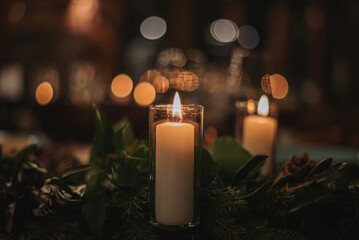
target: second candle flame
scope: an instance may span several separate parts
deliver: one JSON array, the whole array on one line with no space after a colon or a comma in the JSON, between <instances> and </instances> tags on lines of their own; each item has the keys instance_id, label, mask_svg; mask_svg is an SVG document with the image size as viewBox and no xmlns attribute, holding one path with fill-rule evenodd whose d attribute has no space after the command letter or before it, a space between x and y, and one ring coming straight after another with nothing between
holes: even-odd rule
<instances>
[{"instance_id":1,"label":"second candle flame","mask_svg":"<svg viewBox=\"0 0 359 240\"><path fill-rule=\"evenodd\" d=\"M182 119L181 107L181 103L178 92L176 92L175 97L173 103L173 107L172 116L175 122L176 121L181 121Z\"/></svg>"},{"instance_id":2,"label":"second candle flame","mask_svg":"<svg viewBox=\"0 0 359 240\"><path fill-rule=\"evenodd\" d=\"M269 101L266 95L262 95L260 99L258 104L257 113L263 116L267 116L269 113Z\"/></svg>"}]
</instances>

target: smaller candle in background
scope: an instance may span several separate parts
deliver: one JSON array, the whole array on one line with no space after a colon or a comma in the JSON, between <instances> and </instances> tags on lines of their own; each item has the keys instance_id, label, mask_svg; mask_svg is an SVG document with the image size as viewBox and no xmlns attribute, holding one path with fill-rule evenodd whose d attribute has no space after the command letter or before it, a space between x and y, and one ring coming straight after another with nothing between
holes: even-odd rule
<instances>
[{"instance_id":1,"label":"smaller candle in background","mask_svg":"<svg viewBox=\"0 0 359 240\"><path fill-rule=\"evenodd\" d=\"M275 165L273 155L273 151L276 132L278 123L277 119L268 116L269 112L269 101L266 95L262 95L259 101L257 111L258 115L251 115L244 117L243 124L243 139L242 143L243 147L249 151L250 153L255 155L260 154L268 155L269 157L266 161L262 167L261 174L266 175L275 169Z\"/></svg>"}]
</instances>

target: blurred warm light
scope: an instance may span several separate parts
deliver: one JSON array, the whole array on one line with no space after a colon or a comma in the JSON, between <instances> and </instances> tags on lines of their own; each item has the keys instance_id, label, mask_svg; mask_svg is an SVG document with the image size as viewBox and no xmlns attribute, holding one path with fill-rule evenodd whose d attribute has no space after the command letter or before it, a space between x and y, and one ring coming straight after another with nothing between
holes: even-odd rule
<instances>
[{"instance_id":1,"label":"blurred warm light","mask_svg":"<svg viewBox=\"0 0 359 240\"><path fill-rule=\"evenodd\" d=\"M124 98L128 96L131 92L133 88L133 84L132 80L128 75L124 74L118 74L113 80L111 84L111 90L114 95L119 98Z\"/></svg>"},{"instance_id":2,"label":"blurred warm light","mask_svg":"<svg viewBox=\"0 0 359 240\"><path fill-rule=\"evenodd\" d=\"M227 19L221 19L214 21L211 25L210 30L212 37L219 42L226 43L232 42L236 40L239 34L238 28L236 24L232 21Z\"/></svg>"},{"instance_id":3,"label":"blurred warm light","mask_svg":"<svg viewBox=\"0 0 359 240\"><path fill-rule=\"evenodd\" d=\"M10 23L14 24L19 22L24 18L26 11L26 6L24 1L14 1L11 5L9 9L8 15L8 19Z\"/></svg>"},{"instance_id":4,"label":"blurred warm light","mask_svg":"<svg viewBox=\"0 0 359 240\"><path fill-rule=\"evenodd\" d=\"M272 94L271 85L270 80L271 82L270 74L266 74L262 77L261 82L261 86L263 90L266 94L270 95Z\"/></svg>"},{"instance_id":5,"label":"blurred warm light","mask_svg":"<svg viewBox=\"0 0 359 240\"><path fill-rule=\"evenodd\" d=\"M151 40L155 40L160 38L166 33L167 27L165 20L159 17L155 16L152 16L147 18L141 23L140 30L141 34L147 39Z\"/></svg>"},{"instance_id":6,"label":"blurred warm light","mask_svg":"<svg viewBox=\"0 0 359 240\"><path fill-rule=\"evenodd\" d=\"M69 85L69 90L68 94L71 101L73 105L77 107L82 108L89 106L92 102L99 103L104 99L106 92L107 87L104 81L105 76L98 71L92 63L88 62L76 62L71 64L70 68Z\"/></svg>"},{"instance_id":7,"label":"blurred warm light","mask_svg":"<svg viewBox=\"0 0 359 240\"><path fill-rule=\"evenodd\" d=\"M45 82L40 83L36 89L35 97L36 97L37 102L41 105L46 105L52 100L53 96L53 88L49 82L45 81Z\"/></svg>"},{"instance_id":8,"label":"blurred warm light","mask_svg":"<svg viewBox=\"0 0 359 240\"><path fill-rule=\"evenodd\" d=\"M51 99L49 100L53 101L59 97L60 91L60 77L59 73L57 69L53 67L45 67L41 66L39 67L35 67L32 74L31 73L32 79L31 77L32 82L32 86L35 91L35 95L36 97L36 92L39 87L42 83L47 82L50 84L51 88ZM38 102L41 104L39 101Z\"/></svg>"},{"instance_id":9,"label":"blurred warm light","mask_svg":"<svg viewBox=\"0 0 359 240\"><path fill-rule=\"evenodd\" d=\"M254 100L250 99L247 101L247 110L248 114L254 114L256 110L256 104Z\"/></svg>"},{"instance_id":10,"label":"blurred warm light","mask_svg":"<svg viewBox=\"0 0 359 240\"><path fill-rule=\"evenodd\" d=\"M161 73L159 71L152 69L154 70L149 70L145 72L145 73L141 75L140 80L141 82L146 81L152 83L153 83L156 77L161 76Z\"/></svg>"},{"instance_id":11,"label":"blurred warm light","mask_svg":"<svg viewBox=\"0 0 359 240\"><path fill-rule=\"evenodd\" d=\"M218 71L208 71L203 77L203 87L207 92L211 93L215 93L223 91L225 87L225 75Z\"/></svg>"},{"instance_id":12,"label":"blurred warm light","mask_svg":"<svg viewBox=\"0 0 359 240\"><path fill-rule=\"evenodd\" d=\"M270 85L271 91L273 98L280 99L284 98L287 95L289 86L287 81L282 75L278 74L274 74L270 76Z\"/></svg>"},{"instance_id":13,"label":"blurred warm light","mask_svg":"<svg viewBox=\"0 0 359 240\"><path fill-rule=\"evenodd\" d=\"M252 49L256 48L260 41L259 35L257 31L254 27L248 25L244 25L239 28L239 32L238 41L241 45L242 46L247 49Z\"/></svg>"},{"instance_id":14,"label":"blurred warm light","mask_svg":"<svg viewBox=\"0 0 359 240\"><path fill-rule=\"evenodd\" d=\"M269 113L269 101L266 95L262 95L260 99L258 104L258 108L257 110L258 114L262 115L263 116L267 116Z\"/></svg>"},{"instance_id":15,"label":"blurred warm light","mask_svg":"<svg viewBox=\"0 0 359 240\"><path fill-rule=\"evenodd\" d=\"M161 51L158 57L158 63L163 66L184 67L187 62L187 58L181 49L175 48L171 48Z\"/></svg>"},{"instance_id":16,"label":"blurred warm light","mask_svg":"<svg viewBox=\"0 0 359 240\"><path fill-rule=\"evenodd\" d=\"M67 20L70 27L72 30L77 31L84 32L92 29L93 25L96 20L98 16L99 6L99 0L71 0L69 3L67 11Z\"/></svg>"},{"instance_id":17,"label":"blurred warm light","mask_svg":"<svg viewBox=\"0 0 359 240\"><path fill-rule=\"evenodd\" d=\"M279 74L275 74L271 75L267 74L262 77L261 81L261 85L263 90L266 94L270 94L274 97L272 98L280 99L284 98L287 94L289 88L287 80L281 75Z\"/></svg>"},{"instance_id":18,"label":"blurred warm light","mask_svg":"<svg viewBox=\"0 0 359 240\"><path fill-rule=\"evenodd\" d=\"M169 82L167 78L163 76L157 76L153 82L153 85L157 93L162 93L166 92L169 88Z\"/></svg>"},{"instance_id":19,"label":"blurred warm light","mask_svg":"<svg viewBox=\"0 0 359 240\"><path fill-rule=\"evenodd\" d=\"M177 86L177 81L179 76L183 70L176 68L171 68L163 70L163 74L169 81L170 87L172 88L176 88Z\"/></svg>"},{"instance_id":20,"label":"blurred warm light","mask_svg":"<svg viewBox=\"0 0 359 240\"><path fill-rule=\"evenodd\" d=\"M0 70L0 98L2 98L13 101L19 100L22 96L24 92L23 69L20 64L13 64L11 65L3 66Z\"/></svg>"},{"instance_id":21,"label":"blurred warm light","mask_svg":"<svg viewBox=\"0 0 359 240\"><path fill-rule=\"evenodd\" d=\"M147 82L141 82L137 84L134 90L134 98L137 104L141 106L147 106L151 104L155 99L156 95L156 92L154 87L151 83Z\"/></svg>"},{"instance_id":22,"label":"blurred warm light","mask_svg":"<svg viewBox=\"0 0 359 240\"><path fill-rule=\"evenodd\" d=\"M194 73L189 71L183 70L179 73L179 74L175 80L174 84L174 88L184 91L192 91L196 90L199 86L199 80L198 76Z\"/></svg>"}]
</instances>

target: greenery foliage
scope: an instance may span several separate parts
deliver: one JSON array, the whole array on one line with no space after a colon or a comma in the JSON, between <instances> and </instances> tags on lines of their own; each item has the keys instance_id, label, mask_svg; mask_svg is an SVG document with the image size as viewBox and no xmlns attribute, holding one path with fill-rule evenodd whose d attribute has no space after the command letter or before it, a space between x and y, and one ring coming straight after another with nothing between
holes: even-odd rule
<instances>
[{"instance_id":1,"label":"greenery foliage","mask_svg":"<svg viewBox=\"0 0 359 240\"><path fill-rule=\"evenodd\" d=\"M129 122L124 120L114 126L95 105L96 129L90 161L90 165L71 167L65 170L61 176L47 179L40 190L33 182L37 175L45 171L36 166L30 155L36 150L35 146L30 146L12 157L0 158L0 206L1 216L5 216L13 203L27 209L18 213L24 219L20 225L26 228L11 228L14 217L6 217L1 223L2 230L11 234L17 232L26 239L95 239L99 238L110 239L158 239L158 233L149 222L149 209L148 166L149 151L147 143L136 140ZM201 218L200 233L206 238L229 240L236 239L295 239L299 240L310 239L359 239L359 187L346 181L344 173L346 163L331 164L332 159L324 159L313 168L304 165L293 174L286 174L282 170L273 176L264 178L258 175L258 171L266 156L252 156L231 137L221 137L216 140L212 152L202 149L200 165L201 195ZM26 204L17 202L30 198L34 199ZM19 181L19 173L25 180Z\"/></svg>"}]
</instances>

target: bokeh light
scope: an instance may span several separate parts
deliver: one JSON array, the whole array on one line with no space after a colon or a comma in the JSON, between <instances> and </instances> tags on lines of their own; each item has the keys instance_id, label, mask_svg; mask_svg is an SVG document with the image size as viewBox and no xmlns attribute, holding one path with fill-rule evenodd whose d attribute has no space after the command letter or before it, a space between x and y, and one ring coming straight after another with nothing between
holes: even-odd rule
<instances>
[{"instance_id":1,"label":"bokeh light","mask_svg":"<svg viewBox=\"0 0 359 240\"><path fill-rule=\"evenodd\" d=\"M106 92L107 87L104 81L107 77L95 67L95 65L89 62L76 62L70 65L69 88L69 98L73 105L80 108L84 108L88 106L93 102L98 103L104 99Z\"/></svg>"},{"instance_id":2,"label":"bokeh light","mask_svg":"<svg viewBox=\"0 0 359 240\"><path fill-rule=\"evenodd\" d=\"M257 31L254 27L248 25L244 25L239 28L239 32L238 41L241 45L242 46L247 49L253 49L257 47L260 41L259 35Z\"/></svg>"},{"instance_id":3,"label":"bokeh light","mask_svg":"<svg viewBox=\"0 0 359 240\"><path fill-rule=\"evenodd\" d=\"M172 69L164 72L165 76L169 79L170 87L176 89L184 91L192 91L196 90L199 86L199 80L198 76L194 73L183 69Z\"/></svg>"},{"instance_id":4,"label":"bokeh light","mask_svg":"<svg viewBox=\"0 0 359 240\"><path fill-rule=\"evenodd\" d=\"M114 95L119 98L126 98L131 93L133 88L133 84L132 80L128 75L124 74L118 74L113 80L111 84L111 91L113 94Z\"/></svg>"},{"instance_id":5,"label":"bokeh light","mask_svg":"<svg viewBox=\"0 0 359 240\"><path fill-rule=\"evenodd\" d=\"M287 95L289 87L287 80L281 75L279 74L275 74L271 75L267 74L262 77L261 81L261 85L264 92L273 96L273 98L280 99L284 98Z\"/></svg>"},{"instance_id":6,"label":"bokeh light","mask_svg":"<svg viewBox=\"0 0 359 240\"><path fill-rule=\"evenodd\" d=\"M219 42L226 43L232 42L236 40L239 34L239 31L237 26L233 21L226 19L220 19L215 21L211 24L210 31L210 32L213 38Z\"/></svg>"},{"instance_id":7,"label":"bokeh light","mask_svg":"<svg viewBox=\"0 0 359 240\"><path fill-rule=\"evenodd\" d=\"M158 63L163 66L182 67L187 63L187 58L181 49L175 48L171 48L161 51L158 57Z\"/></svg>"},{"instance_id":8,"label":"bokeh light","mask_svg":"<svg viewBox=\"0 0 359 240\"><path fill-rule=\"evenodd\" d=\"M73 31L86 32L92 30L94 27L96 20L99 20L99 13L98 15L99 7L99 0L71 0L68 5L67 13L67 17L66 19L69 26Z\"/></svg>"},{"instance_id":9,"label":"bokeh light","mask_svg":"<svg viewBox=\"0 0 359 240\"><path fill-rule=\"evenodd\" d=\"M36 89L35 97L36 97L37 102L41 105L46 105L52 100L53 96L53 88L49 82L45 81L45 82L40 83Z\"/></svg>"},{"instance_id":10,"label":"bokeh light","mask_svg":"<svg viewBox=\"0 0 359 240\"><path fill-rule=\"evenodd\" d=\"M289 86L287 81L282 75L278 74L274 74L270 76L270 84L273 98L280 99L284 98L287 95Z\"/></svg>"},{"instance_id":11,"label":"bokeh light","mask_svg":"<svg viewBox=\"0 0 359 240\"><path fill-rule=\"evenodd\" d=\"M262 77L261 81L261 85L262 89L266 94L271 95L272 93L270 81L271 80L270 78L270 74L266 74Z\"/></svg>"},{"instance_id":12,"label":"bokeh light","mask_svg":"<svg viewBox=\"0 0 359 240\"><path fill-rule=\"evenodd\" d=\"M169 82L167 78L163 76L157 76L153 82L153 85L157 93L162 93L166 92L169 88Z\"/></svg>"},{"instance_id":13,"label":"bokeh light","mask_svg":"<svg viewBox=\"0 0 359 240\"><path fill-rule=\"evenodd\" d=\"M134 90L134 98L137 104L141 106L147 106L151 104L155 99L156 95L156 92L154 87L151 83L147 82L141 82L137 84Z\"/></svg>"},{"instance_id":14,"label":"bokeh light","mask_svg":"<svg viewBox=\"0 0 359 240\"><path fill-rule=\"evenodd\" d=\"M19 100L23 95L24 93L24 71L21 65L17 64L10 64L12 65L7 65L3 66L0 70L0 98L1 98L13 101Z\"/></svg>"},{"instance_id":15,"label":"bokeh light","mask_svg":"<svg viewBox=\"0 0 359 240\"><path fill-rule=\"evenodd\" d=\"M31 80L31 85L35 95L36 100L42 105L44 105L48 104L48 102L56 100L59 97L60 93L60 88L61 84L60 76L58 71L55 67L41 66L36 66L38 67L31 68L30 72L31 72L30 76ZM47 103L46 100L46 94L51 96ZM40 102L37 97L37 93L39 90L40 98ZM47 84L42 84L46 82ZM51 91L49 90L50 88L51 86Z\"/></svg>"},{"instance_id":16,"label":"bokeh light","mask_svg":"<svg viewBox=\"0 0 359 240\"><path fill-rule=\"evenodd\" d=\"M179 80L177 83L177 89L184 91L192 91L196 90L199 86L199 80L198 76L194 73L189 71L183 71L178 79Z\"/></svg>"},{"instance_id":17,"label":"bokeh light","mask_svg":"<svg viewBox=\"0 0 359 240\"><path fill-rule=\"evenodd\" d=\"M140 80L142 82L146 81L147 82L153 83L156 77L161 76L161 73L159 71L152 69L154 70L149 70L145 72L145 73L141 75Z\"/></svg>"},{"instance_id":18,"label":"bokeh light","mask_svg":"<svg viewBox=\"0 0 359 240\"><path fill-rule=\"evenodd\" d=\"M155 40L160 38L166 33L167 27L165 20L159 17L155 16L152 16L147 18L141 23L140 30L141 34L147 39L151 40Z\"/></svg>"}]
</instances>

